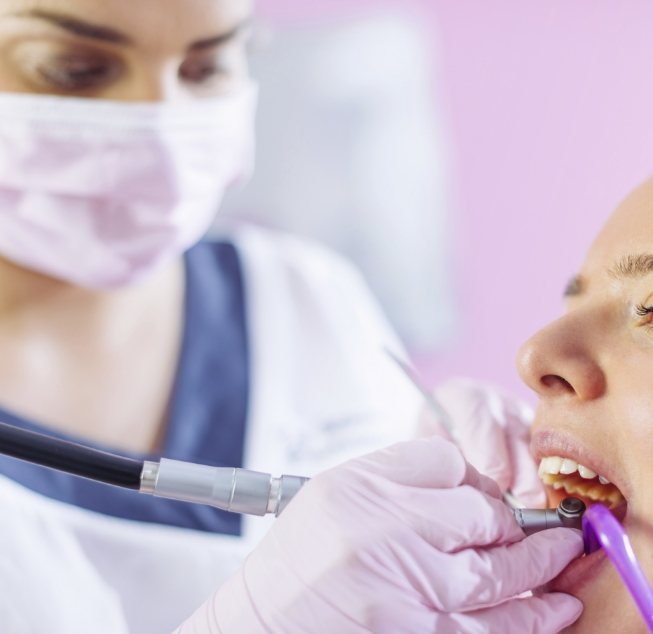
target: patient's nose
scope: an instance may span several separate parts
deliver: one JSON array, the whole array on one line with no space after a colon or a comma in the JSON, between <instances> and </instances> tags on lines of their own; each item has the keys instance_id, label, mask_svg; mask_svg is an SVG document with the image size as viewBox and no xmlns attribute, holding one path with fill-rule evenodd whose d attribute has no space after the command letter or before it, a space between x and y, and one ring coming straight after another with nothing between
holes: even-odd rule
<instances>
[{"instance_id":1,"label":"patient's nose","mask_svg":"<svg viewBox=\"0 0 653 634\"><path fill-rule=\"evenodd\" d=\"M528 340L520 349L517 359L518 370L523 381L542 398L567 397L575 397L585 401L600 397L605 392L605 375L593 353L591 341L587 335L587 328L570 314L544 328Z\"/></svg>"}]
</instances>

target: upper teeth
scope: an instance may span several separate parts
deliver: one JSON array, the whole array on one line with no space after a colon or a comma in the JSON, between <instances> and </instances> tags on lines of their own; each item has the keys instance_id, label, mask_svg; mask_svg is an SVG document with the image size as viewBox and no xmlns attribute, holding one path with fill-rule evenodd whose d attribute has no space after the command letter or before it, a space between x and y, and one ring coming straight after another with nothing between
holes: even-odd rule
<instances>
[{"instance_id":1,"label":"upper teeth","mask_svg":"<svg viewBox=\"0 0 653 634\"><path fill-rule=\"evenodd\" d=\"M557 456L549 456L541 459L539 470L540 475L545 474L561 474L565 475L572 474L577 471L582 478L587 479L592 479L596 477L597 473L591 469L571 459ZM609 484L610 480L599 474L599 481L603 484Z\"/></svg>"}]
</instances>

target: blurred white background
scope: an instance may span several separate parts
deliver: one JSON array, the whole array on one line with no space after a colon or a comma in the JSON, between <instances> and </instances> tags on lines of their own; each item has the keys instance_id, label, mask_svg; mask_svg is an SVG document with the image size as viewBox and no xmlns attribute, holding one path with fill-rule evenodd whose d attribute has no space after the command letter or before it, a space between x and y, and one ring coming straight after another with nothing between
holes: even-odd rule
<instances>
[{"instance_id":1,"label":"blurred white background","mask_svg":"<svg viewBox=\"0 0 653 634\"><path fill-rule=\"evenodd\" d=\"M582 261L588 245L612 209L630 189L653 172L651 114L653 103L649 61L653 56L653 3L648 0L615 1L550 0L538 3L507 0L268 0L257 6L262 19L273 27L269 50L260 50L255 63L262 80L259 168L252 187L231 201L231 212L320 237L358 260L410 345L413 356L430 383L456 374L491 380L522 396L530 396L515 372L514 358L521 343L564 310L561 292Z\"/></svg>"},{"instance_id":2,"label":"blurred white background","mask_svg":"<svg viewBox=\"0 0 653 634\"><path fill-rule=\"evenodd\" d=\"M348 21L335 20L279 25L264 33L263 41L253 57L253 71L260 84L256 172L248 186L229 195L221 217L244 218L314 238L342 253L358 264L397 330L410 347L424 352L435 351L452 332L451 218L446 137L433 63L435 39L414 13L382 10L360 13Z\"/></svg>"}]
</instances>

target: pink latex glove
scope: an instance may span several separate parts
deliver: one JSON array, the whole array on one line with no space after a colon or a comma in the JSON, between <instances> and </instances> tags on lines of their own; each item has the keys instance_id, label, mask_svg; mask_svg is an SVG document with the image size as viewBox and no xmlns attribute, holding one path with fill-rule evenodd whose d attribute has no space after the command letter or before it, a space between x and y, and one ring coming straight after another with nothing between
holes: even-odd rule
<instances>
[{"instance_id":1,"label":"pink latex glove","mask_svg":"<svg viewBox=\"0 0 653 634\"><path fill-rule=\"evenodd\" d=\"M470 466L451 442L435 437L402 443L355 460L317 476L303 488L234 577L227 581L179 630L177 634L247 634L263 632L273 634L440 633L528 632L532 634L557 632L577 619L583 606L571 595L547 593L520 599L515 596L546 583L583 551L581 533L568 529L553 529L525 538L501 498L497 485Z\"/></svg>"},{"instance_id":2,"label":"pink latex glove","mask_svg":"<svg viewBox=\"0 0 653 634\"><path fill-rule=\"evenodd\" d=\"M530 426L533 416L531 408L526 404L503 393L494 386L469 380L458 379L445 382L432 393L448 414L453 427L453 434L449 433L433 413L425 408L421 419L420 435L430 436L435 433L455 442L467 460L481 472L496 481L504 493L508 489L527 507L544 507L546 503L546 494L537 473L537 467L530 453Z\"/></svg>"}]
</instances>

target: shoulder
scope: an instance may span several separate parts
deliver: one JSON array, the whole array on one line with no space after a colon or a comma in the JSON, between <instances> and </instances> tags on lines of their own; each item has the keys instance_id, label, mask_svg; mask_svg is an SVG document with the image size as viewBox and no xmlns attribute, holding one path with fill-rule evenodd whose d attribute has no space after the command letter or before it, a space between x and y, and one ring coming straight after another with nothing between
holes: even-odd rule
<instances>
[{"instance_id":1,"label":"shoulder","mask_svg":"<svg viewBox=\"0 0 653 634\"><path fill-rule=\"evenodd\" d=\"M251 226L242 226L230 234L229 238L241 256L245 267L256 261L264 263L266 269L298 279L302 278L311 282L323 282L345 277L359 277L357 270L349 261L335 252L315 241L280 231Z\"/></svg>"},{"instance_id":2,"label":"shoulder","mask_svg":"<svg viewBox=\"0 0 653 634\"><path fill-rule=\"evenodd\" d=\"M218 269L224 272L233 272L240 268L251 275L282 278L299 283L303 282L314 289L316 284L332 283L337 281L361 284L363 279L355 266L341 255L315 241L277 230L248 225L240 225L223 230L217 234L196 244L186 253L187 261L196 267Z\"/></svg>"},{"instance_id":3,"label":"shoulder","mask_svg":"<svg viewBox=\"0 0 653 634\"><path fill-rule=\"evenodd\" d=\"M185 256L188 266L195 268L227 270L238 267L238 260L239 258L237 248L233 240L228 236L202 240L193 246L186 252Z\"/></svg>"},{"instance_id":4,"label":"shoulder","mask_svg":"<svg viewBox=\"0 0 653 634\"><path fill-rule=\"evenodd\" d=\"M317 242L280 231L248 225L241 225L222 234L197 248L213 251L212 259L220 258L220 268L231 270L237 265L251 307L259 301L267 306L272 302L279 302L299 308L313 306L321 313L327 305L331 314L335 310L340 313L363 312L367 315L373 313L375 318L381 316L381 312L358 269L344 257Z\"/></svg>"},{"instance_id":5,"label":"shoulder","mask_svg":"<svg viewBox=\"0 0 653 634\"><path fill-rule=\"evenodd\" d=\"M388 350L402 357L402 346L359 272L346 259L313 242L277 232L248 228L234 239L243 262L250 339L255 379L251 422L255 439L250 445L250 467L260 468L271 463L272 447L278 447L279 468L291 468L299 472L311 473L353 456L410 436L416 419L416 394L389 357Z\"/></svg>"}]
</instances>

